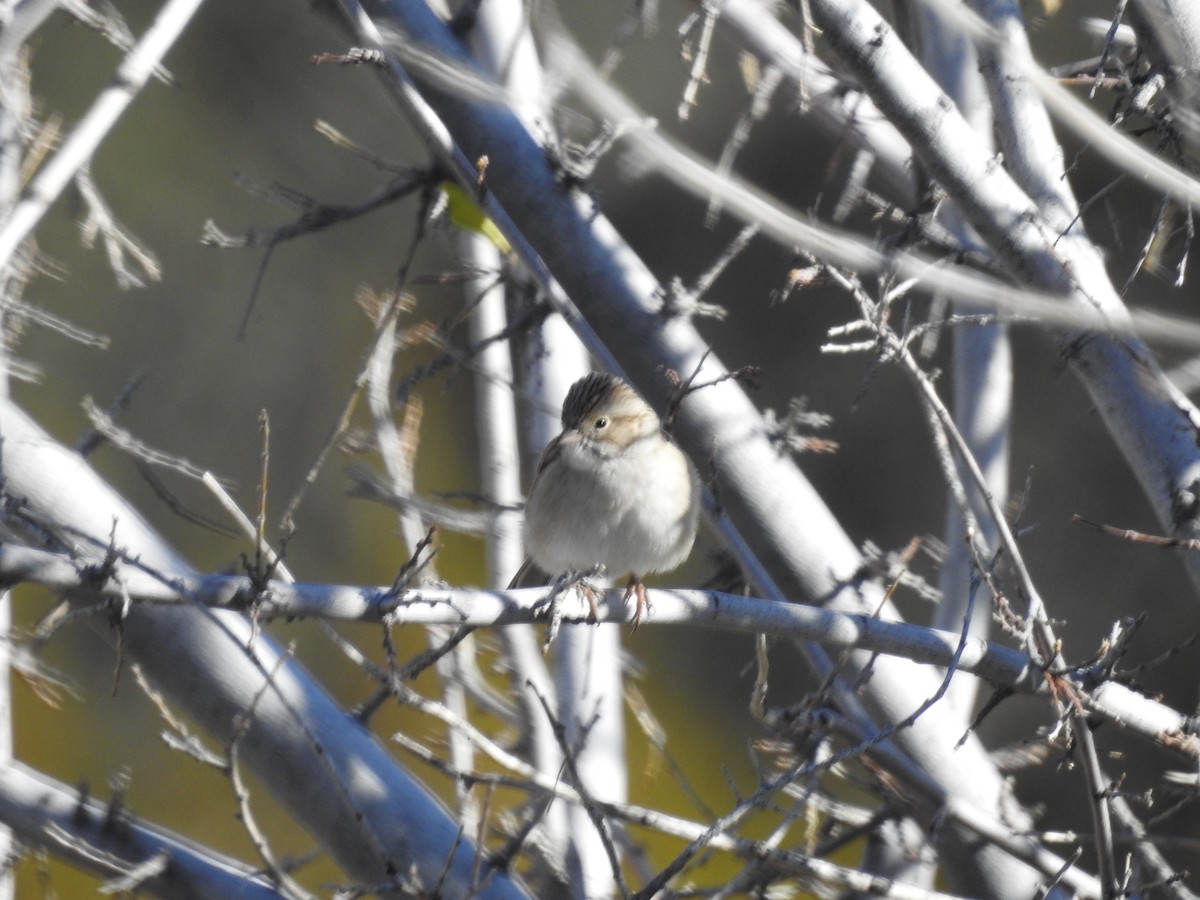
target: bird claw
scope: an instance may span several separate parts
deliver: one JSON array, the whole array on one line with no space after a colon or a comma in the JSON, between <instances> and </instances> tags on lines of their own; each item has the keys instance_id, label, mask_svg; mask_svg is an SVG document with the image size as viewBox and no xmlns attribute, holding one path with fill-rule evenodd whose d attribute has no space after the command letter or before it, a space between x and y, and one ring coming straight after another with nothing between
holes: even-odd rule
<instances>
[{"instance_id":1,"label":"bird claw","mask_svg":"<svg viewBox=\"0 0 1200 900\"><path fill-rule=\"evenodd\" d=\"M579 587L588 604L589 610L588 615L586 620L588 624L598 624L599 618L597 602L598 602L597 592L591 585L581 581Z\"/></svg>"},{"instance_id":2,"label":"bird claw","mask_svg":"<svg viewBox=\"0 0 1200 900\"><path fill-rule=\"evenodd\" d=\"M599 624L599 613L598 606L599 594L595 587L590 583L589 579L603 574L603 566L596 566L587 571L568 573L564 578L560 591L572 587L576 588L586 601L588 606L588 614L586 620L587 624Z\"/></svg>"},{"instance_id":3,"label":"bird claw","mask_svg":"<svg viewBox=\"0 0 1200 900\"><path fill-rule=\"evenodd\" d=\"M645 612L651 611L651 605L648 599L645 586L636 575L631 574L628 580L622 602L626 604L631 596L636 596L636 606L632 623L632 629L635 633Z\"/></svg>"}]
</instances>

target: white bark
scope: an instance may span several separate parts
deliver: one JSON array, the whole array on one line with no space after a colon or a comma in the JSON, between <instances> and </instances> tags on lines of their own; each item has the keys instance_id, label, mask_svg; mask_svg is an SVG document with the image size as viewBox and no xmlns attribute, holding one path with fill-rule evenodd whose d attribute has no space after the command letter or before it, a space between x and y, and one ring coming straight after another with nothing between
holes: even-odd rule
<instances>
[{"instance_id":1,"label":"white bark","mask_svg":"<svg viewBox=\"0 0 1200 900\"><path fill-rule=\"evenodd\" d=\"M162 874L137 883L136 894L173 900L184 897L194 900L276 900L283 896L251 867L197 846L184 838L135 819L127 812L113 820L108 804L81 796L79 791L19 764L9 764L0 769L0 819L10 824L24 843L36 846L107 878L118 876L161 855L167 864Z\"/></svg>"},{"instance_id":2,"label":"white bark","mask_svg":"<svg viewBox=\"0 0 1200 900\"><path fill-rule=\"evenodd\" d=\"M977 327L961 327L953 330L953 411L956 424L984 474L990 494L1002 501L1008 496L1008 453L1012 395L1011 349L1006 327L1000 323ZM934 11L918 5L916 9L923 63L935 75L975 133L981 149L991 152L993 121L991 106L978 70L978 57L969 41ZM969 607L974 560L968 538L967 514L952 495L948 500L945 540L946 552L940 579L942 598L931 621L935 627L950 630L960 628ZM999 535L979 490L962 466L958 467L973 517L969 527L986 557L990 559L999 547ZM969 723L979 684L966 677L952 683L946 697L965 727ZM964 249L980 250L978 240L954 203L946 203L940 211L942 222ZM987 637L991 626L991 607L981 595L971 607L970 631L974 636ZM984 309L967 303L954 308L963 315L980 314Z\"/></svg>"}]
</instances>

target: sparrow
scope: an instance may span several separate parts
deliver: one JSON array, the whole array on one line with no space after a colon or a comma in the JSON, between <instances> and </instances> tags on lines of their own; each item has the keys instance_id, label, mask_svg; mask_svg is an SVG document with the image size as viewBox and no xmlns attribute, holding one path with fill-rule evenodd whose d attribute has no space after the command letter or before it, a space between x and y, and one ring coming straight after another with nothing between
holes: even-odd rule
<instances>
[{"instance_id":1,"label":"sparrow","mask_svg":"<svg viewBox=\"0 0 1200 900\"><path fill-rule=\"evenodd\" d=\"M601 564L610 574L628 573L624 601L635 595L637 603L633 623L636 629L648 604L642 576L674 569L688 557L697 531L699 507L699 478L694 466L668 435L655 411L622 379L603 373L592 373L572 384L562 407L562 432L547 445L540 459L526 505L523 537L529 558L514 580L515 584L531 562L546 573L583 574ZM589 591L590 621L596 620L595 599Z\"/></svg>"}]
</instances>

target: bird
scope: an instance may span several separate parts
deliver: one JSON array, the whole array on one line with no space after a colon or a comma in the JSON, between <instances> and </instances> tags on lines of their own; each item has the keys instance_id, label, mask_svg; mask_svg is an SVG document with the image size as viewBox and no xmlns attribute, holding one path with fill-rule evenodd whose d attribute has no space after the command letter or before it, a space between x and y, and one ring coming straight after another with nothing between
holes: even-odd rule
<instances>
[{"instance_id":1,"label":"bird","mask_svg":"<svg viewBox=\"0 0 1200 900\"><path fill-rule=\"evenodd\" d=\"M524 541L529 558L514 580L515 584L531 563L547 573L583 574L601 565L612 574L628 573L624 602L635 595L637 603L632 625L636 629L648 604L642 576L675 569L690 555L698 525L700 480L693 464L666 432L657 414L624 380L607 373L590 373L572 384L564 401L561 415L562 431L543 450L528 496L524 524ZM596 621L595 597L585 589L591 609L589 621Z\"/></svg>"}]
</instances>

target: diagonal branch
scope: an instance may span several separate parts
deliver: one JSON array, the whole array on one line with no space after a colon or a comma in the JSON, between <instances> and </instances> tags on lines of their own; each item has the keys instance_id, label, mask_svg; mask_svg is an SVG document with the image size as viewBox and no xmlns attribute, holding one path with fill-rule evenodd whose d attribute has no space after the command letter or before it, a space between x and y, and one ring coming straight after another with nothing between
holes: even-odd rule
<instances>
[{"instance_id":1,"label":"diagonal branch","mask_svg":"<svg viewBox=\"0 0 1200 900\"><path fill-rule=\"evenodd\" d=\"M160 873L137 882L137 893L162 898L243 898L247 900L277 900L282 896L250 867L166 831L125 816L114 823L109 808L73 789L18 763L0 769L0 819L13 828L22 841L47 849L78 865L104 875L124 874L165 853L167 861Z\"/></svg>"}]
</instances>

